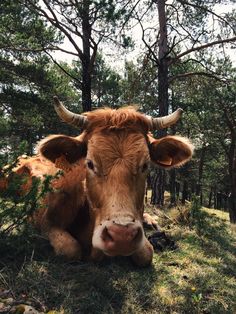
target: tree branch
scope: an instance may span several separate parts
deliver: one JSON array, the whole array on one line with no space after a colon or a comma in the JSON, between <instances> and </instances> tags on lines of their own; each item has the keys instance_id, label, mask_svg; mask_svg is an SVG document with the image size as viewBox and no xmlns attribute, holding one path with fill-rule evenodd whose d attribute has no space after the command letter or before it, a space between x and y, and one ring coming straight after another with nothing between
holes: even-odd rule
<instances>
[{"instance_id":1,"label":"tree branch","mask_svg":"<svg viewBox=\"0 0 236 314\"><path fill-rule=\"evenodd\" d=\"M206 7L204 7L200 5L194 3L190 3L184 0L176 0L183 5L184 4L191 6L195 8L198 8L204 10L204 11L209 13L215 16L220 20L222 21L230 27L233 32L234 35L236 33L234 28L232 27L228 21L221 16L217 14L213 11L209 9Z\"/></svg>"},{"instance_id":2,"label":"tree branch","mask_svg":"<svg viewBox=\"0 0 236 314\"><path fill-rule=\"evenodd\" d=\"M181 78L186 78L192 76L204 76L208 77L213 78L218 81L227 83L232 82L233 82L233 80L229 80L218 77L216 74L209 73L201 71L202 72L189 72L175 75L169 78L169 83L171 83L175 80Z\"/></svg>"},{"instance_id":3,"label":"tree branch","mask_svg":"<svg viewBox=\"0 0 236 314\"><path fill-rule=\"evenodd\" d=\"M33 7L34 10L41 13L41 17L42 16L48 20L53 26L57 28L67 37L78 53L80 60L84 60L83 59L84 56L82 51L78 46L75 41L70 34L65 28L58 20L55 14L52 9L46 1L47 0L43 0L44 3L47 7L50 12L53 16L53 18L50 17L45 10L44 10L40 7L34 4L35 3L30 0L26 0L28 1L25 1L25 5L30 9L32 9ZM28 4L27 6L27 2L31 5L29 6Z\"/></svg>"},{"instance_id":4,"label":"tree branch","mask_svg":"<svg viewBox=\"0 0 236 314\"><path fill-rule=\"evenodd\" d=\"M0 46L0 49L8 51L26 52L38 52L55 51L61 51L65 53L73 55L77 57L78 57L78 54L74 52L66 50L60 47L56 46L52 46L37 48L32 48L16 47L12 45L13 46Z\"/></svg>"},{"instance_id":5,"label":"tree branch","mask_svg":"<svg viewBox=\"0 0 236 314\"><path fill-rule=\"evenodd\" d=\"M189 54L195 51L197 51L213 46L218 44L222 44L236 41L236 36L230 38L222 39L205 44L202 45L197 47L194 47L183 52L178 55L174 58L173 58L171 63L175 63L176 61L184 56Z\"/></svg>"},{"instance_id":6,"label":"tree branch","mask_svg":"<svg viewBox=\"0 0 236 314\"><path fill-rule=\"evenodd\" d=\"M80 88L81 88L82 84L82 82L77 78L72 75L61 66L60 63L58 63L47 51L46 53L50 58L53 62L55 64L68 76L78 83Z\"/></svg>"},{"instance_id":7,"label":"tree branch","mask_svg":"<svg viewBox=\"0 0 236 314\"><path fill-rule=\"evenodd\" d=\"M156 46L156 42L151 46L149 45L145 39L145 31L141 21L139 17L138 16L137 14L136 17L136 18L138 21L142 31L142 40L147 48L149 53L149 56L153 56L152 57L151 59L158 65L159 65L159 61L158 56L154 53L153 49L152 49L155 44Z\"/></svg>"}]
</instances>

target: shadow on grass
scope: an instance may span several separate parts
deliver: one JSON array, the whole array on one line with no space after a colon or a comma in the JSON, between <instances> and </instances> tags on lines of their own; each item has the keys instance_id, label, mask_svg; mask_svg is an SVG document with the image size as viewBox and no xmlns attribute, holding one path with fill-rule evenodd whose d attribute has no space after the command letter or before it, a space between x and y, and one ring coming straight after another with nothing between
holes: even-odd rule
<instances>
[{"instance_id":1,"label":"shadow on grass","mask_svg":"<svg viewBox=\"0 0 236 314\"><path fill-rule=\"evenodd\" d=\"M129 259L124 257L108 259L99 264L76 262L69 262L55 256L47 241L34 234L30 233L19 236L0 237L0 244L1 251L0 264L0 288L3 290L9 290L11 295L15 301L15 304L20 303L29 304L44 312L54 309L58 311L64 309L66 313L122 313L149 312L155 305L150 297L153 285L157 279L158 274L153 267L141 269L133 265Z\"/></svg>"},{"instance_id":2,"label":"shadow on grass","mask_svg":"<svg viewBox=\"0 0 236 314\"><path fill-rule=\"evenodd\" d=\"M236 266L235 237L230 234L228 226L216 217L205 214L204 219L204 227L200 235L193 230L185 232L176 225L177 233L182 234L179 238L179 249L175 251L166 251L155 256L153 266L146 268L136 268L127 257L107 259L100 264L77 262L69 262L55 256L48 242L30 230L25 234L0 238L0 287L9 291L15 302L33 305L37 309L45 313L50 310L64 310L64 314L89 313L139 313L159 314L166 313L236 313L236 291Z\"/></svg>"}]
</instances>

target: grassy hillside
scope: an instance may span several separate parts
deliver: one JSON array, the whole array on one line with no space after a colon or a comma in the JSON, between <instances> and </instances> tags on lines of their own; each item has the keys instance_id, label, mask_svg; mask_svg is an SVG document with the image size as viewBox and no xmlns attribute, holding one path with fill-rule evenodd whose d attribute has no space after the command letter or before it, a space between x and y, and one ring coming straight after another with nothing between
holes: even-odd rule
<instances>
[{"instance_id":1,"label":"grassy hillside","mask_svg":"<svg viewBox=\"0 0 236 314\"><path fill-rule=\"evenodd\" d=\"M188 223L185 213L186 208L177 208L164 214L159 213L162 229L176 241L179 248L173 251L167 249L161 253L156 253L151 267L141 269L136 267L126 258L117 258L109 259L100 264L85 263L77 262L71 263L54 256L47 242L33 231L29 231L27 235L13 235L1 240L0 247L0 312L9 313L27 313L24 307L16 305L25 304L33 306L39 312L54 313L131 313L236 313L236 232L232 230L227 219L227 214L205 208L201 211L203 222L199 228Z\"/></svg>"}]
</instances>

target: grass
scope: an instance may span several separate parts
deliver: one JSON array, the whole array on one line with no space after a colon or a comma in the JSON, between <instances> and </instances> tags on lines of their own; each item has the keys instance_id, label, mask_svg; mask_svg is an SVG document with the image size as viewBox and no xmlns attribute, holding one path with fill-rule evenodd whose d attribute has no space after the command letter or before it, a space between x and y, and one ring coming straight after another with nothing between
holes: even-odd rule
<instances>
[{"instance_id":1,"label":"grass","mask_svg":"<svg viewBox=\"0 0 236 314\"><path fill-rule=\"evenodd\" d=\"M49 244L32 230L28 230L26 234L15 234L1 239L0 246L0 313L5 305L6 313L12 309L18 304L27 304L32 306L40 312L47 313L54 310L54 313L74 314L79 313L145 313L220 313L236 313L236 233L231 229L226 215L221 212L204 208L204 229L200 235L195 228L190 228L185 224L178 223L176 216L177 209L167 212L167 216L160 219L163 229L178 243L178 249L174 251L165 251L161 253L155 254L152 266L141 269L133 265L127 257L108 259L99 264L76 262L69 262L54 256Z\"/></svg>"}]
</instances>

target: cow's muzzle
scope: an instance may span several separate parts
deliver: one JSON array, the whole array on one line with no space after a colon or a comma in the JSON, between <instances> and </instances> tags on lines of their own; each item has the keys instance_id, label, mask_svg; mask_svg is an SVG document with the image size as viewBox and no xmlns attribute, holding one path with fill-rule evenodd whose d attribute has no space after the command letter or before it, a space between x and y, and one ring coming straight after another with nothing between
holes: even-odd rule
<instances>
[{"instance_id":1,"label":"cow's muzzle","mask_svg":"<svg viewBox=\"0 0 236 314\"><path fill-rule=\"evenodd\" d=\"M131 255L142 246L144 236L143 233L143 229L140 223L130 223L123 225L116 223L112 222L104 225L93 235L93 246L103 251L106 255L113 256L121 255L123 256L127 256Z\"/></svg>"}]
</instances>

